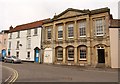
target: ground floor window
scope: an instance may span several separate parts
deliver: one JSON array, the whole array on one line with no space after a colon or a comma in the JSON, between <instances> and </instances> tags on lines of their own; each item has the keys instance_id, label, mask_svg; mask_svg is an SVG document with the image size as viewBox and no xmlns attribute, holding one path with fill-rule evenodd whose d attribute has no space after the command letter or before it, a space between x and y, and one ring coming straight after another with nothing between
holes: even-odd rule
<instances>
[{"instance_id":1,"label":"ground floor window","mask_svg":"<svg viewBox=\"0 0 120 84\"><path fill-rule=\"evenodd\" d=\"M27 52L27 57L29 60L30 56L30 52Z\"/></svg>"},{"instance_id":2,"label":"ground floor window","mask_svg":"<svg viewBox=\"0 0 120 84\"><path fill-rule=\"evenodd\" d=\"M68 56L68 60L74 60L74 47L68 47L67 51L68 53L67 52Z\"/></svg>"},{"instance_id":3,"label":"ground floor window","mask_svg":"<svg viewBox=\"0 0 120 84\"><path fill-rule=\"evenodd\" d=\"M86 46L81 46L80 49L80 60L86 60L86 53L87 49Z\"/></svg>"},{"instance_id":4,"label":"ground floor window","mask_svg":"<svg viewBox=\"0 0 120 84\"><path fill-rule=\"evenodd\" d=\"M64 48L61 47L57 48L57 58L58 60L62 60L63 56L63 49Z\"/></svg>"},{"instance_id":5,"label":"ground floor window","mask_svg":"<svg viewBox=\"0 0 120 84\"><path fill-rule=\"evenodd\" d=\"M17 59L19 56L19 52L16 52Z\"/></svg>"}]
</instances>

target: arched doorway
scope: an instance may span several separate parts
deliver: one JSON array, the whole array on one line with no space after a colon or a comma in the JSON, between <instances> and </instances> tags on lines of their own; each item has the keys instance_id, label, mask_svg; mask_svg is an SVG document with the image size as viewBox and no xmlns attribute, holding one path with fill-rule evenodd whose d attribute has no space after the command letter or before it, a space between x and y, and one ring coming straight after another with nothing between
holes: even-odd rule
<instances>
[{"instance_id":1,"label":"arched doorway","mask_svg":"<svg viewBox=\"0 0 120 84\"><path fill-rule=\"evenodd\" d=\"M105 63L105 51L104 46L100 45L98 46L97 47L97 51L98 59L98 63Z\"/></svg>"},{"instance_id":2,"label":"arched doorway","mask_svg":"<svg viewBox=\"0 0 120 84\"><path fill-rule=\"evenodd\" d=\"M37 64L40 60L40 50L37 46L34 50L34 60Z\"/></svg>"}]
</instances>

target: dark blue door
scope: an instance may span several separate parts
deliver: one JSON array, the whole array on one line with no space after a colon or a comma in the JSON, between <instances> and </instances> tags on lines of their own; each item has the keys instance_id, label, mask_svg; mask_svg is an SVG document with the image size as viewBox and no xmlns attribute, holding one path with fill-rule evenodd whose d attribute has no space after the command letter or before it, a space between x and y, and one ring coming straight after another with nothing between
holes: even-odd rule
<instances>
[{"instance_id":1,"label":"dark blue door","mask_svg":"<svg viewBox=\"0 0 120 84\"><path fill-rule=\"evenodd\" d=\"M35 62L39 62L39 50L35 50Z\"/></svg>"},{"instance_id":2,"label":"dark blue door","mask_svg":"<svg viewBox=\"0 0 120 84\"><path fill-rule=\"evenodd\" d=\"M6 49L2 50L2 56L5 57L6 55L6 50L4 50Z\"/></svg>"}]
</instances>

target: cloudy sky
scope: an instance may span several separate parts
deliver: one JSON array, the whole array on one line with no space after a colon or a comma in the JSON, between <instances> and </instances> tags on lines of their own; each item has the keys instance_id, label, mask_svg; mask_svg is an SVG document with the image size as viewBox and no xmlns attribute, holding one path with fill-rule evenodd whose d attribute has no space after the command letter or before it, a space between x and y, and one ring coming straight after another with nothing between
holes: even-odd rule
<instances>
[{"instance_id":1,"label":"cloudy sky","mask_svg":"<svg viewBox=\"0 0 120 84\"><path fill-rule=\"evenodd\" d=\"M42 19L51 18L53 17L55 13L58 14L67 9L68 8L72 8L84 10L82 9L89 9L91 10L100 8L109 7L110 9L111 14L112 14L114 19L117 19L118 17L118 1L120 0L0 0L0 32L1 30L10 29L8 28L12 25L14 27L18 25L19 25L40 20Z\"/></svg>"}]
</instances>

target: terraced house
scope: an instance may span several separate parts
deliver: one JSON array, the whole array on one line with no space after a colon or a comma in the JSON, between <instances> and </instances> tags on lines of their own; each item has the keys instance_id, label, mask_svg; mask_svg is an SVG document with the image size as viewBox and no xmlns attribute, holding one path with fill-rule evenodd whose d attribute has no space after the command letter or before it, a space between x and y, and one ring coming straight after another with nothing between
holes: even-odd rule
<instances>
[{"instance_id":1,"label":"terraced house","mask_svg":"<svg viewBox=\"0 0 120 84\"><path fill-rule=\"evenodd\" d=\"M41 35L42 37L41 33L43 21L44 21L46 20L42 20L38 21L25 24L19 25L14 28L10 27L10 28L8 36L8 55L13 55L18 57L24 61L30 61L37 62L41 62L40 60L42 59L41 55L40 51L41 53Z\"/></svg>"},{"instance_id":2,"label":"terraced house","mask_svg":"<svg viewBox=\"0 0 120 84\"><path fill-rule=\"evenodd\" d=\"M43 27L43 33L42 31L43 39L42 37L43 41L42 43L44 50L44 57L43 59L44 63L50 63L61 64L74 65L89 66L89 65L94 67L101 66L110 67L111 65L110 46L109 27L109 22L112 17L111 18L110 9L108 8L104 8L92 10L81 10L70 8L68 8L68 9L59 14L54 16L54 18L53 18L48 21L44 22Z\"/></svg>"}]
</instances>

